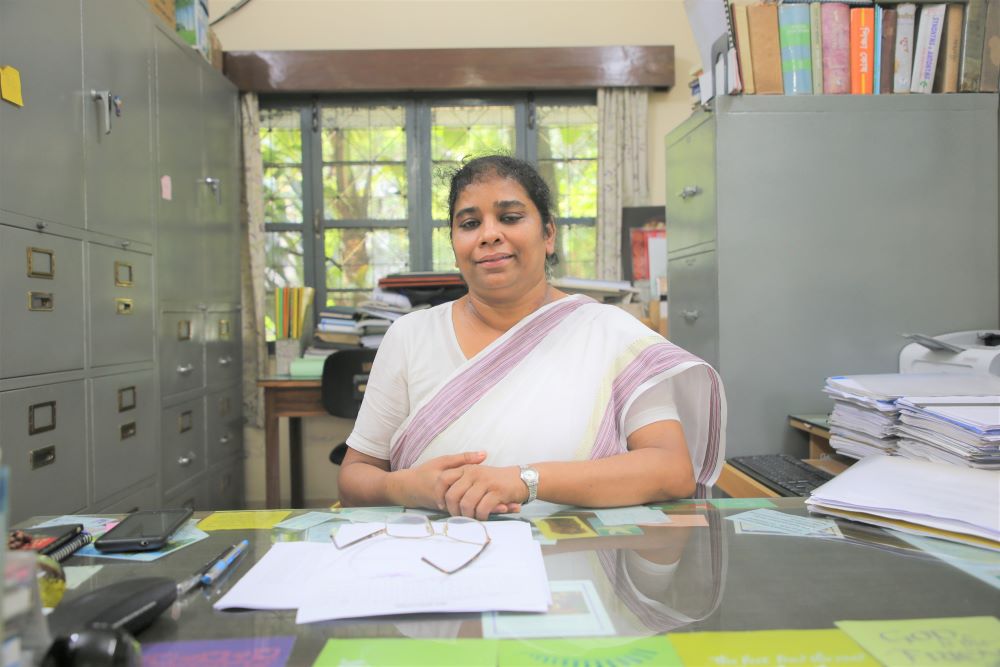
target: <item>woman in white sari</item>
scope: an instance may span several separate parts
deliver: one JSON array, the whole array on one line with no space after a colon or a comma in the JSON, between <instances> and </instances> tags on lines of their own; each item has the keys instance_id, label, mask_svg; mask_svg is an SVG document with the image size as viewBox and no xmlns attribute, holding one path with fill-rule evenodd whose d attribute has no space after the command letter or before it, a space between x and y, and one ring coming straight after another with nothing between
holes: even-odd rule
<instances>
[{"instance_id":1,"label":"woman in white sari","mask_svg":"<svg viewBox=\"0 0 1000 667\"><path fill-rule=\"evenodd\" d=\"M623 311L580 295L570 296L548 285L545 263L554 253L556 232L548 187L530 164L505 156L488 156L468 162L453 176L449 198L453 251L469 292L457 301L403 316L389 329L377 355L339 479L341 500L346 505L397 505L432 508L483 519L493 512L513 511L536 497L553 502L592 507L624 506L701 493L717 479L724 452L725 400L718 374L703 361L666 341Z\"/></svg>"}]
</instances>

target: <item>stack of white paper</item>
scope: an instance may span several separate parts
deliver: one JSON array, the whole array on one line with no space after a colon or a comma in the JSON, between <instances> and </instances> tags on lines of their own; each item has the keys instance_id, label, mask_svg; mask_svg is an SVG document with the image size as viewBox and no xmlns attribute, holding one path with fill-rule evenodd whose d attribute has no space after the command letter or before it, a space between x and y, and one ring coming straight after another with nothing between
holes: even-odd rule
<instances>
[{"instance_id":1,"label":"stack of white paper","mask_svg":"<svg viewBox=\"0 0 1000 667\"><path fill-rule=\"evenodd\" d=\"M1000 395L994 396L948 396L944 397L910 396L901 398L896 402L900 409L900 423L896 429L899 436L899 454L912 458L939 461L989 470L1000 470Z\"/></svg>"},{"instance_id":2,"label":"stack of white paper","mask_svg":"<svg viewBox=\"0 0 1000 667\"><path fill-rule=\"evenodd\" d=\"M806 502L811 511L889 527L907 532L963 542L1000 550L1000 473L925 461L918 461L897 457L875 456L860 461L815 490Z\"/></svg>"},{"instance_id":3,"label":"stack of white paper","mask_svg":"<svg viewBox=\"0 0 1000 667\"><path fill-rule=\"evenodd\" d=\"M476 547L439 536L423 539L401 539L379 535L340 550L335 545L304 542L276 543L230 591L213 605L215 609L298 609L297 623L345 618L416 613L503 611L545 612L552 600L539 544L532 539L529 523L514 521L484 523L492 541L471 565L448 576L420 559L425 556L438 563L463 562ZM363 534L374 532L385 524L346 524Z\"/></svg>"},{"instance_id":4,"label":"stack of white paper","mask_svg":"<svg viewBox=\"0 0 1000 667\"><path fill-rule=\"evenodd\" d=\"M858 459L874 454L897 454L900 434L912 440L912 434L900 431L901 420L898 399L905 396L941 397L976 396L1000 393L1000 377L987 374L969 373L951 373L901 374L897 373L830 377L823 390L836 402L830 418L830 444L841 454ZM926 444L906 442L907 455L928 458L924 452ZM936 460L948 460L951 455L943 450Z\"/></svg>"}]
</instances>

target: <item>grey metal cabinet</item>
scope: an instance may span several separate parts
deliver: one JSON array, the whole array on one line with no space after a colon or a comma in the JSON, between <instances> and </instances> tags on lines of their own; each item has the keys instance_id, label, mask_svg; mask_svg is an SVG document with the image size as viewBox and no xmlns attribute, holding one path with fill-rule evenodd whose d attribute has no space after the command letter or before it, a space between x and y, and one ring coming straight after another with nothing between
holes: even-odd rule
<instances>
[{"instance_id":1,"label":"grey metal cabinet","mask_svg":"<svg viewBox=\"0 0 1000 667\"><path fill-rule=\"evenodd\" d=\"M199 311L163 311L160 316L159 331L160 366L160 383L162 396L168 397L182 392L201 389L204 385L204 314Z\"/></svg>"},{"instance_id":2,"label":"grey metal cabinet","mask_svg":"<svg viewBox=\"0 0 1000 667\"><path fill-rule=\"evenodd\" d=\"M147 254L92 243L89 244L90 328L91 366L101 366L153 360L153 320L154 316L152 262Z\"/></svg>"},{"instance_id":3,"label":"grey metal cabinet","mask_svg":"<svg viewBox=\"0 0 1000 667\"><path fill-rule=\"evenodd\" d=\"M700 112L669 134L666 141L669 307L671 340L704 356L720 370L728 398L728 454L735 455L782 451L797 455L800 442L786 425L788 413L826 413L832 405L821 390L828 375L897 371L903 332L936 334L949 331L997 328L1000 317L998 246L998 99L996 95L901 95L893 96L737 97L719 99L714 113Z\"/></svg>"},{"instance_id":4,"label":"grey metal cabinet","mask_svg":"<svg viewBox=\"0 0 1000 667\"><path fill-rule=\"evenodd\" d=\"M80 4L61 0L4 0L0 5L0 64L17 67L20 73L24 107L0 102L0 134L3 138L3 147L0 151L0 209L36 220L58 223L80 228L84 227L83 145L80 139L84 99L82 93Z\"/></svg>"},{"instance_id":5,"label":"grey metal cabinet","mask_svg":"<svg viewBox=\"0 0 1000 667\"><path fill-rule=\"evenodd\" d=\"M237 509L242 505L243 491L243 475L241 461L231 461L212 468L208 473L210 484L210 506L218 510Z\"/></svg>"},{"instance_id":6,"label":"grey metal cabinet","mask_svg":"<svg viewBox=\"0 0 1000 667\"><path fill-rule=\"evenodd\" d=\"M207 312L205 318L205 332L206 350L205 361L208 387L214 387L230 384L238 380L242 374L241 361L241 349L238 334L240 327L239 311Z\"/></svg>"},{"instance_id":7,"label":"grey metal cabinet","mask_svg":"<svg viewBox=\"0 0 1000 667\"><path fill-rule=\"evenodd\" d=\"M157 460L157 420L158 406L152 369L138 372L110 375L90 380L92 401L91 440L93 444L92 471L94 484L93 501L98 504L137 483L153 477Z\"/></svg>"},{"instance_id":8,"label":"grey metal cabinet","mask_svg":"<svg viewBox=\"0 0 1000 667\"><path fill-rule=\"evenodd\" d=\"M84 76L84 156L88 228L111 236L151 243L153 234L152 212L154 185L153 175L151 81L153 15L138 3L118 0L88 0L82 3L82 20ZM129 187L121 187L126 180Z\"/></svg>"},{"instance_id":9,"label":"grey metal cabinet","mask_svg":"<svg viewBox=\"0 0 1000 667\"><path fill-rule=\"evenodd\" d=\"M83 245L81 241L51 234L0 225L0 352L0 379L84 368L84 328Z\"/></svg>"},{"instance_id":10,"label":"grey metal cabinet","mask_svg":"<svg viewBox=\"0 0 1000 667\"><path fill-rule=\"evenodd\" d=\"M203 81L202 118L203 135L206 144L203 187L200 192L200 206L207 245L203 255L206 299L209 303L232 302L239 291L240 238L238 226L231 223L238 218L238 209L240 188L238 118L237 99L231 86L224 83L212 86Z\"/></svg>"},{"instance_id":11,"label":"grey metal cabinet","mask_svg":"<svg viewBox=\"0 0 1000 667\"><path fill-rule=\"evenodd\" d=\"M164 490L168 494L182 484L195 478L206 469L205 438L205 414L203 400L199 398L164 407L161 418L161 468Z\"/></svg>"},{"instance_id":12,"label":"grey metal cabinet","mask_svg":"<svg viewBox=\"0 0 1000 667\"><path fill-rule=\"evenodd\" d=\"M225 459L230 459L242 453L242 418L240 406L242 399L241 386L234 386L222 391L205 395L205 412L208 424L206 438L207 459L210 465Z\"/></svg>"},{"instance_id":13,"label":"grey metal cabinet","mask_svg":"<svg viewBox=\"0 0 1000 667\"><path fill-rule=\"evenodd\" d=\"M10 468L10 510L9 522L13 523L35 515L71 513L87 506L86 401L84 382L79 380L0 392L0 422L4 428L3 463Z\"/></svg>"}]
</instances>

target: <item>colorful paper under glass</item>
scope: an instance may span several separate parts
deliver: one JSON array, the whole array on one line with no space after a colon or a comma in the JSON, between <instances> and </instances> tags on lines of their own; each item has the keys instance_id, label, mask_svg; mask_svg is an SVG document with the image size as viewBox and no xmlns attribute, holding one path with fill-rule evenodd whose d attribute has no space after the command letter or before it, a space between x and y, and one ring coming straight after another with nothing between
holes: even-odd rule
<instances>
[{"instance_id":1,"label":"colorful paper under glass","mask_svg":"<svg viewBox=\"0 0 1000 667\"><path fill-rule=\"evenodd\" d=\"M502 667L597 667L625 665L632 667L679 667L683 664L665 635L637 639L631 638L590 638L568 639L500 640L497 666Z\"/></svg>"},{"instance_id":2,"label":"colorful paper under glass","mask_svg":"<svg viewBox=\"0 0 1000 667\"><path fill-rule=\"evenodd\" d=\"M189 667L217 667L243 665L252 665L256 667L281 667L286 664L291 653L295 638L290 636L186 641L144 644L142 648L142 664L146 667L172 667L178 665Z\"/></svg>"},{"instance_id":3,"label":"colorful paper under glass","mask_svg":"<svg viewBox=\"0 0 1000 667\"><path fill-rule=\"evenodd\" d=\"M205 531L223 530L270 529L290 515L291 510L280 510L276 511L228 511L216 512L198 522L198 527Z\"/></svg>"},{"instance_id":4,"label":"colorful paper under glass","mask_svg":"<svg viewBox=\"0 0 1000 667\"><path fill-rule=\"evenodd\" d=\"M493 640L473 639L435 640L425 639L329 639L312 667L338 667L344 665L355 667L373 667L387 665L405 665L415 667L494 667L496 663L497 642Z\"/></svg>"},{"instance_id":5,"label":"colorful paper under glass","mask_svg":"<svg viewBox=\"0 0 1000 667\"><path fill-rule=\"evenodd\" d=\"M854 667L878 667L879 663L845 633L835 629L816 630L784 630L764 631L675 633L668 637L685 665L796 665L800 667L817 667L829 665L850 665Z\"/></svg>"},{"instance_id":6,"label":"colorful paper under glass","mask_svg":"<svg viewBox=\"0 0 1000 667\"><path fill-rule=\"evenodd\" d=\"M983 667L1000 665L1000 620L990 616L938 618L879 621L838 621L838 626L887 667L916 667L925 665Z\"/></svg>"}]
</instances>

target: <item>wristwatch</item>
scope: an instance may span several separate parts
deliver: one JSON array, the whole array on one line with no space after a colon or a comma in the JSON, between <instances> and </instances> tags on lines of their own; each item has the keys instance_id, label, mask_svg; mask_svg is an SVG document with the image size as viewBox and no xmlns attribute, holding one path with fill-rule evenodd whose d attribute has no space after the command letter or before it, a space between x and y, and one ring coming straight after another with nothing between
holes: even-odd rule
<instances>
[{"instance_id":1,"label":"wristwatch","mask_svg":"<svg viewBox=\"0 0 1000 667\"><path fill-rule=\"evenodd\" d=\"M537 490L539 478L539 474L537 470L527 465L522 464L520 466L520 478L526 485L528 489L528 498L522 504L526 504L535 500L537 496Z\"/></svg>"}]
</instances>

